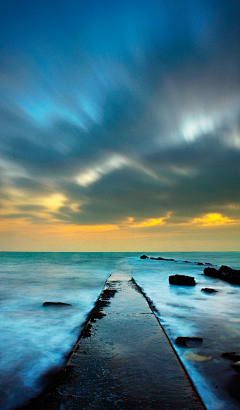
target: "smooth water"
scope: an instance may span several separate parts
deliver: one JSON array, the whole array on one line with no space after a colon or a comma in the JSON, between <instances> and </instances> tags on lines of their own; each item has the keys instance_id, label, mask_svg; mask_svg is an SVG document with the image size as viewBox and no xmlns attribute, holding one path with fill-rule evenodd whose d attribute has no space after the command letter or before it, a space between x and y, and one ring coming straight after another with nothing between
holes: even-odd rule
<instances>
[{"instance_id":1,"label":"smooth water","mask_svg":"<svg viewBox=\"0 0 240 410\"><path fill-rule=\"evenodd\" d=\"M4 410L21 405L31 397L39 393L44 386L45 378L43 377L50 369L63 365L66 354L71 350L77 339L87 315L93 306L106 280L114 268L116 256L111 254L71 253L0 253L0 322L1 326L0 339L0 409ZM44 301L53 301L71 303L72 307L42 307Z\"/></svg>"},{"instance_id":2,"label":"smooth water","mask_svg":"<svg viewBox=\"0 0 240 410\"><path fill-rule=\"evenodd\" d=\"M235 351L240 353L240 287L231 285L220 280L203 276L204 266L198 266L195 262L211 262L217 269L222 264L238 269L240 268L240 252L218 253L202 253L159 253L158 256L175 259L177 262L152 260L141 260L133 257L129 259L132 275L148 296L153 301L159 312L158 316L163 327L195 385L208 410L236 410L240 408L240 404L231 397L228 390L231 380L238 377L230 365L230 361L221 357L221 353ZM183 274L194 276L197 284L193 287L169 285L168 278L172 274ZM179 347L173 343L178 336L195 336L203 338L203 343L191 348ZM200 290L205 287L215 288L219 292L212 294L206 294ZM183 263L184 259L192 263ZM157 256L153 252L150 256Z\"/></svg>"},{"instance_id":3,"label":"smooth water","mask_svg":"<svg viewBox=\"0 0 240 410\"><path fill-rule=\"evenodd\" d=\"M151 253L150 256L164 256L168 258L174 258L177 262L151 260L140 260L141 253L4 253L0 253L0 322L1 326L0 341L0 410L7 410L24 404L27 400L40 392L44 386L47 372L62 365L66 356L75 343L87 316L110 274L120 268L122 260L126 263L131 274L154 302L158 309L160 321L172 342L178 336L200 336L204 338L203 345L192 348L175 348L182 360L209 410L239 409L240 405L231 398L227 389L227 383L235 373L228 360L221 358L220 354L225 351L240 351L240 304L239 299L240 287L230 285L224 282L202 276L204 266L199 266L194 262L210 262L215 265L225 264L240 269L240 253ZM193 288L172 286L168 285L168 275L178 273L195 276L198 285ZM54 308L41 306L46 301L55 301L71 303L72 307ZM200 291L202 287L213 287L218 290L217 294L207 295ZM184 260L192 262L187 264Z\"/></svg>"}]
</instances>

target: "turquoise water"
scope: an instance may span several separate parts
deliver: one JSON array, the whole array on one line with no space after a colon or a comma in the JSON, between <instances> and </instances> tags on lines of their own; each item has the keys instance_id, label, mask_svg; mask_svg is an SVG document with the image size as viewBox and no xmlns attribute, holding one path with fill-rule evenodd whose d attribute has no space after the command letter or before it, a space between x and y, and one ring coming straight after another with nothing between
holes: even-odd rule
<instances>
[{"instance_id":1,"label":"turquoise water","mask_svg":"<svg viewBox=\"0 0 240 410\"><path fill-rule=\"evenodd\" d=\"M169 258L173 258L178 262L150 260L140 260L132 256L129 261L131 268L132 275L148 296L153 301L159 312L157 315L162 325L195 385L205 405L208 410L236 410L240 408L240 403L234 400L229 393L229 384L236 373L230 366L230 361L221 357L221 353L235 351L240 353L240 287L231 285L220 280L203 276L204 266L199 266L195 262L210 262L217 268L222 264L240 269L240 252L229 253L181 253L157 254ZM170 274L183 274L194 276L197 283L194 287L182 287L169 285L168 278ZM178 336L195 336L203 338L203 343L192 348L178 347L174 342ZM206 294L200 290L206 287L215 288L218 292L214 294ZM192 263L183 263L184 259Z\"/></svg>"},{"instance_id":2,"label":"turquoise water","mask_svg":"<svg viewBox=\"0 0 240 410\"><path fill-rule=\"evenodd\" d=\"M12 409L23 404L30 398L39 393L44 386L45 379L44 375L52 368L57 368L64 363L64 359L75 343L87 315L101 291L105 281L114 271L119 269L119 262L124 260L133 276L159 309L159 318L172 342L178 336L201 336L205 339L202 347L191 349L176 349L209 409L229 409L234 410L240 407L229 395L226 388L226 382L234 373L228 362L219 356L222 351L240 350L240 330L239 287L202 276L203 267L194 262L209 262L217 266L224 264L240 269L240 253L147 253L151 256L163 256L176 259L177 262L146 260L140 260L141 253L19 253L1 252L0 257L0 320L1 324L0 341L0 410ZM196 278L197 286L191 289L168 286L168 276L172 273L190 274ZM46 301L55 301L71 303L73 307L61 308L45 308L41 305ZM201 292L201 287L215 287L219 292L215 295L206 295ZM196 357L208 357L203 361L196 361ZM189 264L183 263L187 259Z\"/></svg>"}]
</instances>

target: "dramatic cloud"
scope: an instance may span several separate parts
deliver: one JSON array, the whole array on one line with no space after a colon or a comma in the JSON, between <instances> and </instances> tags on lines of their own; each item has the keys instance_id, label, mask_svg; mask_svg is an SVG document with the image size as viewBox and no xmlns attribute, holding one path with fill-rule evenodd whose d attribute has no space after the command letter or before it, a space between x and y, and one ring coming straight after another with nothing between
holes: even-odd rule
<instances>
[{"instance_id":1,"label":"dramatic cloud","mask_svg":"<svg viewBox=\"0 0 240 410\"><path fill-rule=\"evenodd\" d=\"M1 13L1 62L0 83L2 99L0 103L0 216L4 247L12 248L13 239L8 239L11 232L35 232L35 236L45 234L44 246L48 249L48 238L54 233L61 235L63 243L67 236L98 234L115 234L115 238L135 238L147 235L175 235L176 241L190 229L202 229L220 226L231 234L240 224L240 70L240 50L239 2L234 0L160 1L89 1L84 3L76 0L54 2L50 0L16 1L3 1ZM19 239L14 240L14 249L21 248ZM91 249L96 238L91 237ZM116 250L122 245L116 241Z\"/></svg>"}]
</instances>

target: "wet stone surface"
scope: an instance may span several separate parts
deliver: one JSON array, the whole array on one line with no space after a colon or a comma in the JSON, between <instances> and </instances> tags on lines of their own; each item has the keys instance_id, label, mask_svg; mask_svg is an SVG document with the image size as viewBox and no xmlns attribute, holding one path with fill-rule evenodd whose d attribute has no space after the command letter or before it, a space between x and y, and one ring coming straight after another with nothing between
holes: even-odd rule
<instances>
[{"instance_id":1,"label":"wet stone surface","mask_svg":"<svg viewBox=\"0 0 240 410\"><path fill-rule=\"evenodd\" d=\"M60 374L57 382L37 399L33 401L25 408L29 410L80 410L98 409L105 410L129 409L199 410L204 408L176 356L170 344L144 296L129 277L118 279L117 273L110 277L92 313L82 335L68 365Z\"/></svg>"}]
</instances>

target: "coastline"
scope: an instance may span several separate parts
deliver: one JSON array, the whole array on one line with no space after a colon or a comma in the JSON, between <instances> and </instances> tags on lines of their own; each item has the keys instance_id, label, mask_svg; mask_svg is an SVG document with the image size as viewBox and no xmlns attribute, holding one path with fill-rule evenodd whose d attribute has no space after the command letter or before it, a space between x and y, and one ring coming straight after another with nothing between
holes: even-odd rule
<instances>
[{"instance_id":1,"label":"coastline","mask_svg":"<svg viewBox=\"0 0 240 410\"><path fill-rule=\"evenodd\" d=\"M64 368L56 374L51 376L51 381L40 395L21 408L23 410L53 410L58 409L61 404L67 409L87 408L126 409L134 408L144 409L150 407L154 409L170 409L189 408L199 410L205 408L192 382L154 312L155 308L135 280L119 273L115 273L108 278L102 291L93 308L88 315L83 328L73 349L67 356Z\"/></svg>"}]
</instances>

